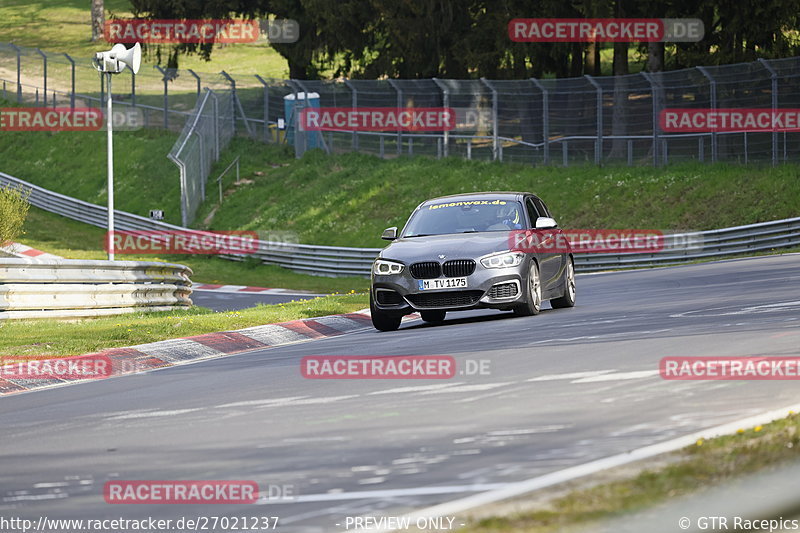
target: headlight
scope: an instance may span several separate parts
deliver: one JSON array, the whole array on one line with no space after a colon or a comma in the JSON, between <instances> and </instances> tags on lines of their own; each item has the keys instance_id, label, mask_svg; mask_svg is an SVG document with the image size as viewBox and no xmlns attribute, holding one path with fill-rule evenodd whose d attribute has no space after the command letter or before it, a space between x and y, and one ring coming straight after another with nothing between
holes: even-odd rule
<instances>
[{"instance_id":1,"label":"headlight","mask_svg":"<svg viewBox=\"0 0 800 533\"><path fill-rule=\"evenodd\" d=\"M403 271L404 265L397 262L378 259L374 262L373 269L373 273L377 275L393 275L401 273Z\"/></svg>"},{"instance_id":2,"label":"headlight","mask_svg":"<svg viewBox=\"0 0 800 533\"><path fill-rule=\"evenodd\" d=\"M526 255L522 252L514 251L516 252L502 252L486 256L480 260L482 265L486 268L502 268L518 266L523 260Z\"/></svg>"}]
</instances>

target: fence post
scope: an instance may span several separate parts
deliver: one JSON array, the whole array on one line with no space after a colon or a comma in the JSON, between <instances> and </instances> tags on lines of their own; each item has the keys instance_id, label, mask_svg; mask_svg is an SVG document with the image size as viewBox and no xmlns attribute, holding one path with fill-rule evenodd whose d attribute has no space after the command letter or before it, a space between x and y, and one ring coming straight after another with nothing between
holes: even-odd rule
<instances>
[{"instance_id":1,"label":"fence post","mask_svg":"<svg viewBox=\"0 0 800 533\"><path fill-rule=\"evenodd\" d=\"M595 88L597 93L596 114L596 123L597 127L595 149L595 164L600 166L602 158L603 136L603 126L602 103L603 94L602 87L595 81L593 77L589 75L584 76Z\"/></svg>"},{"instance_id":2,"label":"fence post","mask_svg":"<svg viewBox=\"0 0 800 533\"><path fill-rule=\"evenodd\" d=\"M219 104L217 95L211 90L207 88L207 92L213 99L213 106L212 110L213 120L214 151L214 158L216 162L220 157L220 142L219 119L220 121L219 112Z\"/></svg>"},{"instance_id":3,"label":"fence post","mask_svg":"<svg viewBox=\"0 0 800 533\"><path fill-rule=\"evenodd\" d=\"M163 79L162 79L164 87L164 97L163 118L164 130L168 129L168 77L166 71L158 65L153 65L162 75Z\"/></svg>"},{"instance_id":4,"label":"fence post","mask_svg":"<svg viewBox=\"0 0 800 533\"><path fill-rule=\"evenodd\" d=\"M397 83L396 80L390 79L388 81L390 85L394 88L397 94L397 104L396 104L398 112L403 107L403 103L402 90ZM402 154L402 131L398 129L397 138L397 154L400 155Z\"/></svg>"},{"instance_id":5,"label":"fence post","mask_svg":"<svg viewBox=\"0 0 800 533\"><path fill-rule=\"evenodd\" d=\"M70 102L70 106L73 110L75 107L75 83L76 85L75 76L75 61L66 53L63 54L71 64L71 85Z\"/></svg>"},{"instance_id":6,"label":"fence post","mask_svg":"<svg viewBox=\"0 0 800 533\"><path fill-rule=\"evenodd\" d=\"M484 83L492 92L492 110L493 132L493 145L492 149L493 155L493 160L497 160L498 156L498 147L499 143L498 132L498 93L494 87L487 79L482 77L480 81Z\"/></svg>"},{"instance_id":7,"label":"fence post","mask_svg":"<svg viewBox=\"0 0 800 533\"><path fill-rule=\"evenodd\" d=\"M443 108L449 108L449 91L446 85L433 76L432 81L441 89L443 98ZM443 136L443 149L442 153L443 157L448 157L449 149L449 131L444 129Z\"/></svg>"},{"instance_id":8,"label":"fence post","mask_svg":"<svg viewBox=\"0 0 800 533\"><path fill-rule=\"evenodd\" d=\"M253 133L251 128L247 117L244 112L243 108L237 94L236 83L234 79L223 70L219 73L228 80L231 85L232 89L232 93L233 101L235 107L233 111L235 117L236 109L238 109L248 134L252 139ZM234 120L234 126L235 124L235 119Z\"/></svg>"},{"instance_id":9,"label":"fence post","mask_svg":"<svg viewBox=\"0 0 800 533\"><path fill-rule=\"evenodd\" d=\"M43 106L46 107L47 105L47 75L48 63L47 56L41 49L37 48L34 50L42 57L43 61Z\"/></svg>"},{"instance_id":10,"label":"fence post","mask_svg":"<svg viewBox=\"0 0 800 533\"><path fill-rule=\"evenodd\" d=\"M200 76L195 73L192 69L187 69L188 72L195 78L196 82L196 92L198 100L200 98L201 90L201 80Z\"/></svg>"},{"instance_id":11,"label":"fence post","mask_svg":"<svg viewBox=\"0 0 800 533\"><path fill-rule=\"evenodd\" d=\"M136 105L136 75L132 70L131 73L131 91L132 105L135 109Z\"/></svg>"},{"instance_id":12,"label":"fence post","mask_svg":"<svg viewBox=\"0 0 800 533\"><path fill-rule=\"evenodd\" d=\"M657 92L657 87L658 83L650 73L642 71L641 74L647 80L650 85L651 89L652 127L653 132L652 145L652 156L653 166L656 167L659 165L659 123L658 119L659 113L657 102L658 97Z\"/></svg>"},{"instance_id":13,"label":"fence post","mask_svg":"<svg viewBox=\"0 0 800 533\"><path fill-rule=\"evenodd\" d=\"M22 99L21 76L21 49L13 43L10 43L9 46L13 48L16 52L16 67L17 97L17 103L21 104Z\"/></svg>"},{"instance_id":14,"label":"fence post","mask_svg":"<svg viewBox=\"0 0 800 533\"><path fill-rule=\"evenodd\" d=\"M549 164L549 98L548 90L542 85L540 81L535 78L530 78L530 80L542 93L542 98L543 116L542 120L543 140L543 157L545 165Z\"/></svg>"},{"instance_id":15,"label":"fence post","mask_svg":"<svg viewBox=\"0 0 800 533\"><path fill-rule=\"evenodd\" d=\"M758 60L770 74L771 78L771 104L773 115L774 116L778 106L778 90L777 73L771 65L767 61L760 57ZM772 131L772 166L776 166L778 157L778 135L777 131Z\"/></svg>"},{"instance_id":16,"label":"fence post","mask_svg":"<svg viewBox=\"0 0 800 533\"><path fill-rule=\"evenodd\" d=\"M347 87L351 90L352 96L352 106L353 110L358 109L358 102L357 91L356 87L352 84L350 80L345 80L344 82ZM359 143L357 131L354 130L352 133L352 147L354 151L358 151Z\"/></svg>"},{"instance_id":17,"label":"fence post","mask_svg":"<svg viewBox=\"0 0 800 533\"><path fill-rule=\"evenodd\" d=\"M258 80L263 86L263 110L264 132L264 142L270 142L269 135L269 87L266 81L259 75L255 73L255 76Z\"/></svg>"},{"instance_id":18,"label":"fence post","mask_svg":"<svg viewBox=\"0 0 800 533\"><path fill-rule=\"evenodd\" d=\"M711 108L715 113L717 109L717 99L716 82L704 66L698 66L697 69L701 74L709 80L710 88L710 92ZM712 162L716 163L718 154L718 145L717 132L712 130L711 135L711 142Z\"/></svg>"}]
</instances>

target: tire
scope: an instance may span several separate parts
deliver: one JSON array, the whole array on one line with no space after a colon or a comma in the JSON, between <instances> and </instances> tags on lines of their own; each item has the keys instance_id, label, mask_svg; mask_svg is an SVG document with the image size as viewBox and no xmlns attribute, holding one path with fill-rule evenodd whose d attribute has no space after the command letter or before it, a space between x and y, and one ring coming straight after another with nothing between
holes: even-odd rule
<instances>
[{"instance_id":1,"label":"tire","mask_svg":"<svg viewBox=\"0 0 800 533\"><path fill-rule=\"evenodd\" d=\"M431 310L427 311L421 311L420 314L423 321L430 323L440 323L444 321L446 315L446 311L442 310Z\"/></svg>"},{"instance_id":2,"label":"tire","mask_svg":"<svg viewBox=\"0 0 800 533\"><path fill-rule=\"evenodd\" d=\"M514 307L513 311L516 316L531 316L538 315L541 309L542 300L541 291L541 285L538 266L535 261L530 260L529 273L525 282L525 290L526 294L524 303Z\"/></svg>"},{"instance_id":3,"label":"tire","mask_svg":"<svg viewBox=\"0 0 800 533\"><path fill-rule=\"evenodd\" d=\"M398 329L402 319L402 315L392 314L381 311L375 307L372 296L372 291L370 291L370 313L373 326L380 331L394 331Z\"/></svg>"},{"instance_id":4,"label":"tire","mask_svg":"<svg viewBox=\"0 0 800 533\"><path fill-rule=\"evenodd\" d=\"M566 269L565 276L564 293L562 297L551 300L551 305L553 309L567 308L575 307L576 297L576 290L574 266L573 260L570 258Z\"/></svg>"}]
</instances>

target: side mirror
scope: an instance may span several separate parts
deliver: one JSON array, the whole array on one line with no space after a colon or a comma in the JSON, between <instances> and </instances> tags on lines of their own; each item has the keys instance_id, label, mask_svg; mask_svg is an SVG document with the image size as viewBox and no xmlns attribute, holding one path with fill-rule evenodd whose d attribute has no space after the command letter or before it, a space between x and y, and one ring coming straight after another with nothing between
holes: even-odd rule
<instances>
[{"instance_id":1,"label":"side mirror","mask_svg":"<svg viewBox=\"0 0 800 533\"><path fill-rule=\"evenodd\" d=\"M389 227L383 231L382 236L381 234L381 239L386 240L395 240L397 237L397 227Z\"/></svg>"},{"instance_id":2,"label":"side mirror","mask_svg":"<svg viewBox=\"0 0 800 533\"><path fill-rule=\"evenodd\" d=\"M555 228L558 226L556 222L553 218L545 217L538 217L535 224L536 229L550 229Z\"/></svg>"}]
</instances>

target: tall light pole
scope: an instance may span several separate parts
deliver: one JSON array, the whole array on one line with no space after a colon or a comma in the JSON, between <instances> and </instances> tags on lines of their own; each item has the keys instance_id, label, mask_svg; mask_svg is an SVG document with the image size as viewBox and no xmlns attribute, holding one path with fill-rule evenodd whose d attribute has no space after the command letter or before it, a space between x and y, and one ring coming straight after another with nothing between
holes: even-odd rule
<instances>
[{"instance_id":1,"label":"tall light pole","mask_svg":"<svg viewBox=\"0 0 800 533\"><path fill-rule=\"evenodd\" d=\"M123 44L116 44L110 51L96 53L95 57L92 62L97 71L106 77L107 94L106 109L107 141L107 168L108 210L108 226L106 239L109 260L115 260L114 247L114 182L113 157L112 75L120 73L126 66L131 69L134 74L138 73L141 61L141 45L137 42L132 49L127 49Z\"/></svg>"}]
</instances>

